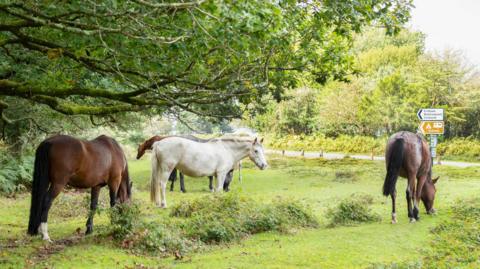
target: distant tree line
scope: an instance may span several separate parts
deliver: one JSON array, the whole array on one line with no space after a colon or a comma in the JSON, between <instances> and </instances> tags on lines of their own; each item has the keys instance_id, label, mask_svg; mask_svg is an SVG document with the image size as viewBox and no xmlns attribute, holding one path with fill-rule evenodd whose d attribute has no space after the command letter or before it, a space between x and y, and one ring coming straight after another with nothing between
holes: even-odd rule
<instances>
[{"instance_id":1,"label":"distant tree line","mask_svg":"<svg viewBox=\"0 0 480 269\"><path fill-rule=\"evenodd\" d=\"M303 86L288 92L286 100L279 103L271 100L261 113L247 115L247 124L264 132L281 135L290 134L307 134L319 133L334 137L342 134L351 135L384 136L400 130L416 131L419 123L416 114L418 109L431 107L444 108L446 113L446 137L471 137L480 138L480 76L459 51L446 51L441 54L426 53L424 47L424 34L405 30L395 36L386 36L382 30L372 29L354 39L353 51L355 55L353 73L347 77L347 81L328 81L324 86L306 78Z\"/></svg>"}]
</instances>

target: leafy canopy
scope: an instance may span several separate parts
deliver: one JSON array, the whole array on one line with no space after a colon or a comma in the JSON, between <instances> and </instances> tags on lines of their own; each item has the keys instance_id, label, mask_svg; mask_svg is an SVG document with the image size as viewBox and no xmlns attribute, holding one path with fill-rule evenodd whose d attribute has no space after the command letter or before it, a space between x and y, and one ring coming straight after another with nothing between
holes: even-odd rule
<instances>
[{"instance_id":1,"label":"leafy canopy","mask_svg":"<svg viewBox=\"0 0 480 269\"><path fill-rule=\"evenodd\" d=\"M240 105L259 101L262 96L271 94L280 100L284 89L295 85L297 72L310 72L321 83L330 78L343 79L351 68L350 46L353 33L360 32L364 26L374 23L393 34L408 19L412 1L404 0L309 1L281 0L259 1L196 0L178 2L145 0L67 1L3 1L0 6L0 111L4 125L15 121L15 115L7 112L21 99L28 100L32 106L43 105L66 115L107 115L128 111L143 111L149 107L163 111L173 109L189 111L199 115L217 117L232 117L241 115Z\"/></svg>"}]
</instances>

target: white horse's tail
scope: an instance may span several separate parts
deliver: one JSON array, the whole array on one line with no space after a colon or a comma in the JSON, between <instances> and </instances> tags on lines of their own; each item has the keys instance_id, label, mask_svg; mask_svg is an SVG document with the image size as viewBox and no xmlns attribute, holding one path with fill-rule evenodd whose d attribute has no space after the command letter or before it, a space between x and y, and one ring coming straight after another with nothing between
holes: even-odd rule
<instances>
[{"instance_id":1,"label":"white horse's tail","mask_svg":"<svg viewBox=\"0 0 480 269\"><path fill-rule=\"evenodd\" d=\"M151 180L151 190L150 195L152 203L153 202L160 203L160 187L158 175L158 160L156 155L155 152L153 152L151 161L152 165Z\"/></svg>"}]
</instances>

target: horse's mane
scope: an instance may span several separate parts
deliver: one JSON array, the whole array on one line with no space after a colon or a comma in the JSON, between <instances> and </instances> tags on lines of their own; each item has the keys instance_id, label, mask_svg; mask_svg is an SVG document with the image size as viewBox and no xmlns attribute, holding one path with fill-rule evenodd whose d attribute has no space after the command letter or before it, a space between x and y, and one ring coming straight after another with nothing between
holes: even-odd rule
<instances>
[{"instance_id":1,"label":"horse's mane","mask_svg":"<svg viewBox=\"0 0 480 269\"><path fill-rule=\"evenodd\" d=\"M225 137L220 137L211 139L210 141L215 142L219 141L226 142L253 142L253 139L255 139L251 137L239 136L229 136Z\"/></svg>"}]
</instances>

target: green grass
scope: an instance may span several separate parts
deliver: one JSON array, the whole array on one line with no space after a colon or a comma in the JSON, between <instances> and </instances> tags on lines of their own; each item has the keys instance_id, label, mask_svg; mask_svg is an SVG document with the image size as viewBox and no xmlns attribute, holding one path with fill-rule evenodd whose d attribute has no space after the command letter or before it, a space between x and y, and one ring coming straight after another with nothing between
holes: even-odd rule
<instances>
[{"instance_id":1,"label":"green grass","mask_svg":"<svg viewBox=\"0 0 480 269\"><path fill-rule=\"evenodd\" d=\"M437 184L436 216L427 216L422 207L420 223L410 224L406 215L406 204L403 193L407 182L403 179L399 180L397 205L399 224L390 225L390 199L383 197L381 191L385 171L383 163L348 159L340 160L307 160L269 156L270 169L262 171L245 162L243 182L238 182L236 173L230 189L239 195L249 197L260 203L268 203L278 198L299 200L310 205L321 226L314 229L299 229L288 234L273 232L261 233L237 242L208 246L199 252L187 253L180 261L171 256L134 254L130 251L122 248L111 238L105 236L110 222L105 209L95 216L95 230L93 235L84 237L87 192L80 193L70 191L61 195L54 203L49 220L49 234L56 243L48 245L42 242L38 237L32 238L25 235L28 219L29 195L25 194L12 198L0 198L0 268L117 268L145 266L155 268L314 268L365 268L372 264L384 264L414 262L422 258L435 236L429 230L452 217L451 206L457 204L458 199L477 196L480 190L479 168L454 168L443 166L436 166L433 174L442 176ZM353 194L366 194L373 198L371 210L382 217L381 222L344 227L329 228L328 211ZM150 161L146 160L129 162L134 186L133 198L141 205L141 218L152 221L169 218L170 209L164 210L154 207L149 198ZM217 194L208 193L208 178L186 178L187 194L179 193L177 184L175 191L166 193L169 208L184 202ZM107 192L104 188L101 193L102 209L107 207ZM79 227L82 234L76 234Z\"/></svg>"}]
</instances>

